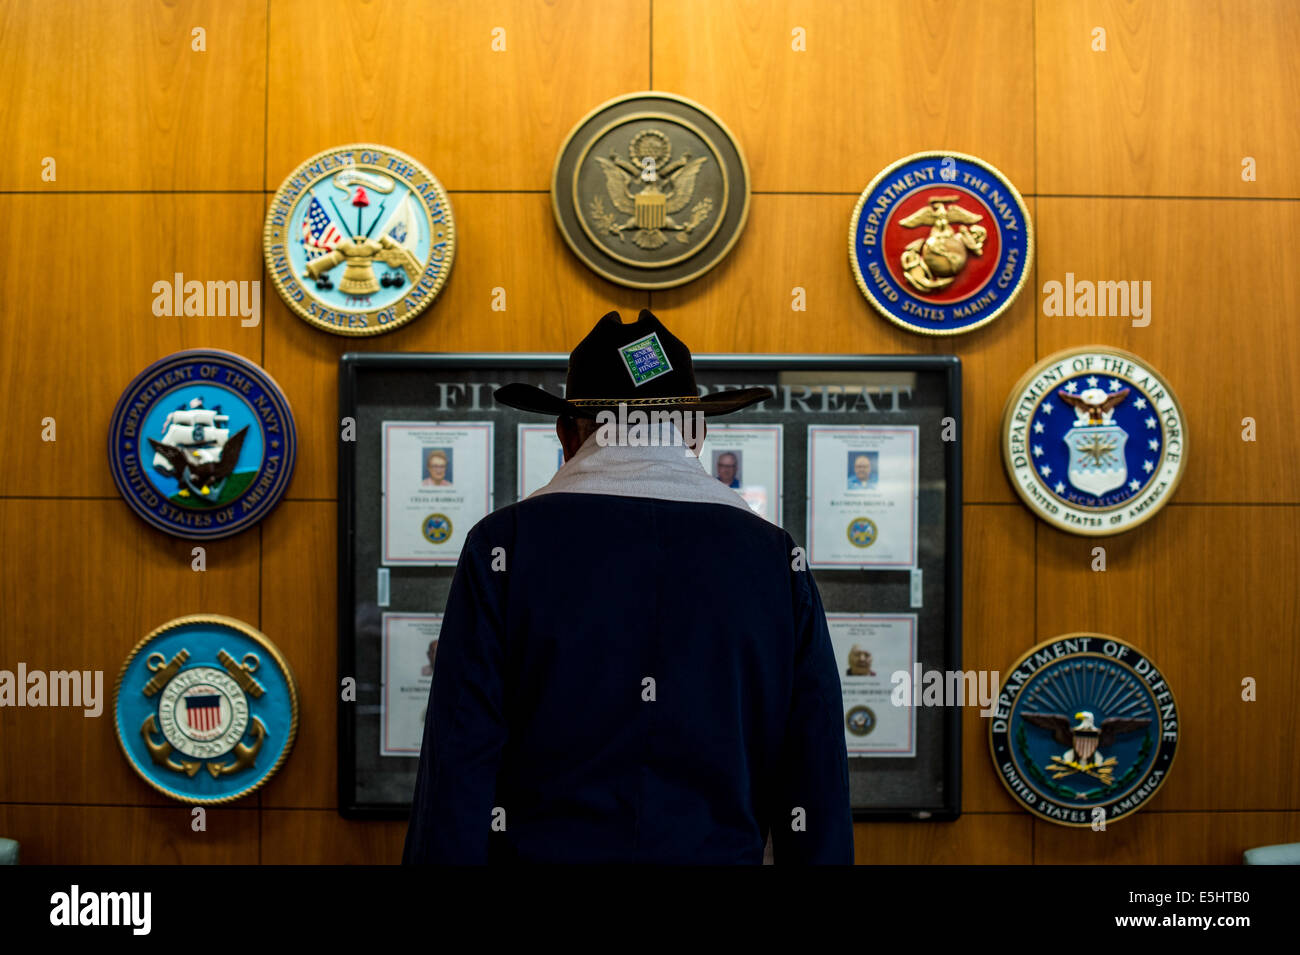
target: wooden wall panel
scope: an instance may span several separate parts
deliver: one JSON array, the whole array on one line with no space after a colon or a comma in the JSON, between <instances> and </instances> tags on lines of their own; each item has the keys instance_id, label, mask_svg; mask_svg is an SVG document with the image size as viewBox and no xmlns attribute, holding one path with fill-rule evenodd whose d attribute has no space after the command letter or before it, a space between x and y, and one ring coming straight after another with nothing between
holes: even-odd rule
<instances>
[{"instance_id":1,"label":"wooden wall panel","mask_svg":"<svg viewBox=\"0 0 1300 955\"><path fill-rule=\"evenodd\" d=\"M188 812L143 785L120 757L109 716L87 720L71 709L0 709L0 833L22 840L26 862L397 862L406 824L345 822L334 812L337 358L346 351L568 351L605 310L653 307L697 352L958 353L965 373L965 668L1004 670L1026 648L1064 630L1095 628L1136 642L1168 672L1185 725L1177 766L1152 807L1098 835L1036 822L1005 794L989 762L985 720L965 711L963 818L955 824L856 826L859 862L1236 862L1249 846L1300 839L1300 777L1285 743L1297 735L1300 443L1290 439L1300 282L1281 256L1261 252L1300 194L1295 124L1300 12L1289 0L1180 0L1177 17L1157 3L1053 0L812 2L595 0L421 3L335 0L57 0L0 6L0 84L16 93L1 103L0 233L11 252L0 265L0 667L103 669L107 696L125 653L152 627L187 612L224 612L260 627L286 652L302 683L302 730L290 761L259 795L210 814L208 834L191 833ZM689 286L655 293L623 289L588 272L558 238L547 193L555 152L572 125L605 98L651 87L701 100L737 133L751 165L755 194L745 235L720 267ZM373 340L318 333L288 312L263 276L260 233L269 194L310 153L346 141L382 141L422 159L451 191L461 237L456 264L440 300L411 326ZM262 364L286 390L299 422L300 456L288 500L257 529L208 546L208 571L191 571L190 544L150 531L118 498L105 462L103 436L117 395L148 362L189 346L227 348ZM1191 425L1189 469L1174 505L1138 531L1102 541L1070 537L1039 523L1019 505L1002 472L996 428L1009 387L1038 356L1090 341L1137 351L1171 378ZM946 341L913 337L881 320L857 290L846 262L847 221L858 193L883 165L913 151L940 147L974 153L1000 167L1027 197L1038 241L1035 274L1012 310L987 329ZM1082 279L1152 281L1153 322L1042 316L1041 284L1069 272ZM228 317L154 317L152 284L180 270L188 279L263 281L264 315L255 329ZM1240 702L1241 677L1258 677L1259 702ZM1092 27L1107 28L1108 53L1090 51ZM1258 160L1258 182L1241 181L1241 157ZM190 52L192 27L206 28L207 53ZM1096 545L1107 547L1107 573L1088 569ZM59 441L39 440L44 416L57 419ZM1239 441L1245 416L1256 418L1259 441ZM44 155L58 161L56 182L39 180ZM805 289L807 312L789 310L794 287Z\"/></svg>"},{"instance_id":2,"label":"wooden wall panel","mask_svg":"<svg viewBox=\"0 0 1300 955\"><path fill-rule=\"evenodd\" d=\"M258 531L207 544L207 572L192 571L191 543L154 532L119 500L39 500L3 499L0 504L0 666L14 672L21 661L31 670L99 670L103 672L103 711L97 718L73 708L0 708L0 802L172 804L145 784L127 764L116 738L113 717L113 689L124 658L145 634L176 616L200 612L224 614L255 622L258 616Z\"/></svg>"},{"instance_id":3,"label":"wooden wall panel","mask_svg":"<svg viewBox=\"0 0 1300 955\"><path fill-rule=\"evenodd\" d=\"M1294 203L1255 201L1166 201L1150 199L1107 200L1041 198L1038 290L1049 280L1064 283L1069 272L1076 280L1150 282L1150 325L1135 328L1128 317L1039 316L1037 331L1040 357L1073 345L1096 343L1120 347L1147 359L1168 379L1182 406L1189 428L1187 471L1177 493L1178 502L1300 502L1300 444L1291 431L1291 410L1300 400L1293 364L1300 351L1300 279L1294 270L1260 265L1260 223L1285 215ZM1243 418L1256 419L1257 442L1242 441Z\"/></svg>"},{"instance_id":4,"label":"wooden wall panel","mask_svg":"<svg viewBox=\"0 0 1300 955\"><path fill-rule=\"evenodd\" d=\"M238 316L155 316L155 282L172 282L179 271L185 280L261 282L261 252L253 237L260 236L263 203L260 195L133 194L89 197L74 195L0 195L0 232L10 249L24 249L38 235L62 250L57 268L49 269L41 255L12 254L0 257L0 282L5 298L0 326L0 437L6 460L0 471L0 495L118 497L107 460L106 435L115 403L133 378L156 359L185 348L212 347L230 350L261 363L262 327L245 327ZM54 417L58 441L42 441L43 418Z\"/></svg>"},{"instance_id":5,"label":"wooden wall panel","mask_svg":"<svg viewBox=\"0 0 1300 955\"><path fill-rule=\"evenodd\" d=\"M385 0L381 15L370 5L340 0L276 0L271 5L268 183L273 189L298 163L324 148L355 141L381 142L419 158L449 190L547 190L559 144L580 117L614 95L645 88L649 81L648 4L642 0L567 0L563 3L513 2L487 5L471 0ZM503 36L505 51L493 51L493 41Z\"/></svg>"},{"instance_id":6,"label":"wooden wall panel","mask_svg":"<svg viewBox=\"0 0 1300 955\"><path fill-rule=\"evenodd\" d=\"M1011 865L1032 863L1031 818L1019 813L999 814L967 814L952 822L928 824L896 823L858 824L854 830L855 864Z\"/></svg>"},{"instance_id":7,"label":"wooden wall panel","mask_svg":"<svg viewBox=\"0 0 1300 955\"><path fill-rule=\"evenodd\" d=\"M1063 827L1034 820L1034 862L1038 864L1089 864L1141 866L1152 865L1240 865L1245 849L1300 841L1300 812L1233 812L1169 813L1144 811L1110 825L1105 832Z\"/></svg>"},{"instance_id":8,"label":"wooden wall panel","mask_svg":"<svg viewBox=\"0 0 1300 955\"><path fill-rule=\"evenodd\" d=\"M1295 569L1300 565L1300 513L1292 507L1196 507L1172 505L1137 531L1114 538L1087 541L1044 527L1039 533L1038 620L1042 639L1073 630L1094 630L1118 637L1143 649L1163 672L1177 702L1181 727L1178 751L1167 782L1150 804L1154 810L1293 810L1300 802L1300 766L1294 758L1294 735L1300 731L1300 653L1294 638L1300 627L1300 596ZM1106 546L1106 572L1091 572L1092 546ZM1242 680L1250 676L1258 682L1257 702L1242 701Z\"/></svg>"},{"instance_id":9,"label":"wooden wall panel","mask_svg":"<svg viewBox=\"0 0 1300 955\"><path fill-rule=\"evenodd\" d=\"M967 505L963 510L963 670L1005 672L1009 664L1036 642L1033 616L1034 588L1034 529L1032 516L1022 507L1007 505ZM990 756L987 720L976 706L964 708L962 715L963 735L962 812L1013 812L1019 809L997 777Z\"/></svg>"},{"instance_id":10,"label":"wooden wall panel","mask_svg":"<svg viewBox=\"0 0 1300 955\"><path fill-rule=\"evenodd\" d=\"M407 826L404 821L365 822L345 820L332 810L291 810L268 809L262 813L262 862L266 864L315 865L376 865L400 863Z\"/></svg>"},{"instance_id":11,"label":"wooden wall panel","mask_svg":"<svg viewBox=\"0 0 1300 955\"><path fill-rule=\"evenodd\" d=\"M265 522L262 569L263 631L277 644L295 670L300 690L300 725L293 753L274 779L267 784L262 796L264 806L337 807L337 706L340 690L337 678L336 505L332 502L283 502Z\"/></svg>"},{"instance_id":12,"label":"wooden wall panel","mask_svg":"<svg viewBox=\"0 0 1300 955\"><path fill-rule=\"evenodd\" d=\"M1043 0L1035 8L1037 63L1038 190L1047 195L1300 197L1300 173L1293 158L1300 149L1300 132L1294 122L1279 122L1280 117L1293 116L1300 83L1300 24L1293 0L1179 0L1175 3ZM1242 181L1244 157L1257 161L1257 181ZM1094 52L1093 30L1105 29L1106 52Z\"/></svg>"},{"instance_id":13,"label":"wooden wall panel","mask_svg":"<svg viewBox=\"0 0 1300 955\"><path fill-rule=\"evenodd\" d=\"M658 0L653 4L654 87L701 101L730 127L745 149L758 191L859 193L885 165L910 152L941 148L977 154L1002 169L1022 193L1033 193L1033 42L1031 2L1020 0L959 4L911 0L742 2L699 3L688 0ZM796 29L803 29L804 52L795 51Z\"/></svg>"},{"instance_id":14,"label":"wooden wall panel","mask_svg":"<svg viewBox=\"0 0 1300 955\"><path fill-rule=\"evenodd\" d=\"M259 863L259 812L254 808L208 808L205 832L193 831L191 809L171 802L168 807L0 805L0 832L20 841L20 864L49 865L120 865L125 863L151 865L247 865Z\"/></svg>"},{"instance_id":15,"label":"wooden wall panel","mask_svg":"<svg viewBox=\"0 0 1300 955\"><path fill-rule=\"evenodd\" d=\"M261 189L264 156L266 25L266 0L186 0L177 4L151 0L43 0L39 3L0 4L0 108L0 190L64 191L79 190ZM45 157L55 160L55 181L44 181ZM205 50L194 51L194 29L203 29ZM80 260L87 246L77 240L68 251Z\"/></svg>"}]
</instances>

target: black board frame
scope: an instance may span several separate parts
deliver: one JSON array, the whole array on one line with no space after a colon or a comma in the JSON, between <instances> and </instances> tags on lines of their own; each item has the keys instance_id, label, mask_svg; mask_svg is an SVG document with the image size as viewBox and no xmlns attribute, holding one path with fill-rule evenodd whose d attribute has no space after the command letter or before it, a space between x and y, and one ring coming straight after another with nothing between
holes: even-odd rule
<instances>
[{"instance_id":1,"label":"black board frame","mask_svg":"<svg viewBox=\"0 0 1300 955\"><path fill-rule=\"evenodd\" d=\"M699 354L692 359L697 373L713 370L767 372L939 372L945 381L944 415L955 423L953 439L945 442L944 457L944 670L960 670L962 657L962 444L961 361L956 355L776 354ZM435 371L441 369L489 369L503 371L501 381L512 380L511 372L530 370L564 371L569 356L558 353L349 353L341 356L339 366L339 420L356 419L359 375L394 371ZM356 680L356 652L355 545L358 525L356 499L357 442L340 440L338 451L338 629L337 658L339 686L349 679ZM925 808L853 806L854 821L953 821L961 815L961 768L962 724L960 707L944 707L943 795L940 804ZM356 798L356 703L343 700L341 693L337 708L338 752L338 811L345 819L404 819L409 817L409 804L360 802Z\"/></svg>"}]
</instances>

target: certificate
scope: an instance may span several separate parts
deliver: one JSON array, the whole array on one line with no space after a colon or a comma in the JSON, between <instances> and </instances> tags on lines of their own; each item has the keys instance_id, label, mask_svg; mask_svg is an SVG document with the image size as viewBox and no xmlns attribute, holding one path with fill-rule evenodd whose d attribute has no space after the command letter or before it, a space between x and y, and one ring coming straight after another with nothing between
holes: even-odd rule
<instances>
[{"instance_id":1,"label":"certificate","mask_svg":"<svg viewBox=\"0 0 1300 955\"><path fill-rule=\"evenodd\" d=\"M891 699L894 688L891 675L902 670L911 677L916 659L916 614L827 614L827 620L841 682L846 746L850 757L912 757L916 755L915 706L895 706Z\"/></svg>"},{"instance_id":2,"label":"certificate","mask_svg":"<svg viewBox=\"0 0 1300 955\"><path fill-rule=\"evenodd\" d=\"M783 429L782 425L737 425L709 424L708 441L702 462L712 475L724 484L736 490L755 512L778 526L781 520L781 485Z\"/></svg>"},{"instance_id":3,"label":"certificate","mask_svg":"<svg viewBox=\"0 0 1300 955\"><path fill-rule=\"evenodd\" d=\"M518 424L518 498L522 500L548 483L564 462L563 450L554 425L536 424Z\"/></svg>"},{"instance_id":4,"label":"certificate","mask_svg":"<svg viewBox=\"0 0 1300 955\"><path fill-rule=\"evenodd\" d=\"M917 564L918 426L836 426L808 425L808 529L810 566L852 568L911 569Z\"/></svg>"},{"instance_id":5,"label":"certificate","mask_svg":"<svg viewBox=\"0 0 1300 955\"><path fill-rule=\"evenodd\" d=\"M489 422L383 422L383 494L382 547L383 563L406 565L455 565L468 530L492 510L493 466L493 424Z\"/></svg>"},{"instance_id":6,"label":"certificate","mask_svg":"<svg viewBox=\"0 0 1300 955\"><path fill-rule=\"evenodd\" d=\"M442 618L442 614L413 614L385 613L382 618L383 658L381 705L381 756L419 756Z\"/></svg>"}]
</instances>

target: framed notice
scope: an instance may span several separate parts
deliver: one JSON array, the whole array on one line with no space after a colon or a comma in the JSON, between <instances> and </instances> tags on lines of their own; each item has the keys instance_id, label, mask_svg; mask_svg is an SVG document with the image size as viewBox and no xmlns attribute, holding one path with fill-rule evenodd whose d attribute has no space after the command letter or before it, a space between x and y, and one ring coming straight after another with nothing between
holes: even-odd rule
<instances>
[{"instance_id":1,"label":"framed notice","mask_svg":"<svg viewBox=\"0 0 1300 955\"><path fill-rule=\"evenodd\" d=\"M422 422L383 422L383 560L385 564L430 565L456 565L463 540L469 529L493 509L492 466L493 422L452 423Z\"/></svg>"},{"instance_id":2,"label":"framed notice","mask_svg":"<svg viewBox=\"0 0 1300 955\"><path fill-rule=\"evenodd\" d=\"M812 425L808 426L808 523L809 565L813 567L868 568L910 570L916 567L918 518L918 426Z\"/></svg>"},{"instance_id":3,"label":"framed notice","mask_svg":"<svg viewBox=\"0 0 1300 955\"><path fill-rule=\"evenodd\" d=\"M896 704L896 673L912 674L916 659L916 614L837 614L827 613L828 626L840 674L847 751L850 757L916 757L915 707Z\"/></svg>"},{"instance_id":4,"label":"framed notice","mask_svg":"<svg viewBox=\"0 0 1300 955\"><path fill-rule=\"evenodd\" d=\"M382 727L380 751L382 756L419 757L442 618L442 614L408 614L384 613L382 620L383 658L381 704L381 719Z\"/></svg>"},{"instance_id":5,"label":"framed notice","mask_svg":"<svg viewBox=\"0 0 1300 955\"><path fill-rule=\"evenodd\" d=\"M906 671L914 682L932 671L953 672L961 667L961 365L955 356L699 355L693 360L701 394L758 385L771 389L775 397L709 423L699 465L804 548L826 610L840 678L853 810L860 820L936 820L956 818L960 805L961 709L950 706L895 706L894 678ZM409 815L442 615L464 537L484 514L527 497L551 480L564 463L553 418L495 404L492 392L509 381L528 382L562 396L568 355L345 354L340 363L340 417L355 421L355 439L339 442L338 677L355 679L356 698L338 702L338 779L340 812L347 817L400 819Z\"/></svg>"}]
</instances>

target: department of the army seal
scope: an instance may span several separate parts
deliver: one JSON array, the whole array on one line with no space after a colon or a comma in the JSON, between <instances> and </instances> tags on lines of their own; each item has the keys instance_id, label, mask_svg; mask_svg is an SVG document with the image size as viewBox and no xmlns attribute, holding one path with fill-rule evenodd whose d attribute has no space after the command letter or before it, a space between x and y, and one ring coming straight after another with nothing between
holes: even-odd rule
<instances>
[{"instance_id":1,"label":"department of the army seal","mask_svg":"<svg viewBox=\"0 0 1300 955\"><path fill-rule=\"evenodd\" d=\"M236 534L262 519L279 501L290 483L296 455L296 429L288 400L275 382L259 366L233 353L209 348L177 352L150 365L129 384L114 409L109 431L109 459L114 480L127 504L153 527L189 539L216 539Z\"/></svg>"},{"instance_id":2,"label":"department of the army seal","mask_svg":"<svg viewBox=\"0 0 1300 955\"><path fill-rule=\"evenodd\" d=\"M252 792L272 777L288 756L296 736L299 713L297 681L286 661L268 637L239 620L214 614L179 617L157 628L137 644L124 663L115 688L114 712L117 737L130 765L151 787L173 798L191 804L227 803Z\"/></svg>"},{"instance_id":3,"label":"department of the army seal","mask_svg":"<svg viewBox=\"0 0 1300 955\"><path fill-rule=\"evenodd\" d=\"M1139 810L1162 786L1173 762L1179 734L1178 714L1174 696L1154 663L1136 648L1110 635L1084 632L1065 634L1031 648L1005 675L990 726L990 747L996 773L1013 797L1036 816L1061 825L1079 827L1109 823Z\"/></svg>"},{"instance_id":4,"label":"department of the army seal","mask_svg":"<svg viewBox=\"0 0 1300 955\"><path fill-rule=\"evenodd\" d=\"M411 321L430 305L445 285L455 256L456 234L449 197L436 177L410 155L376 144L351 144L326 150L305 161L283 183L270 203L264 230L264 253L268 273L289 309L314 326L340 335L367 336L394 330Z\"/></svg>"},{"instance_id":5,"label":"department of the army seal","mask_svg":"<svg viewBox=\"0 0 1300 955\"><path fill-rule=\"evenodd\" d=\"M854 546L863 548L868 547L875 543L878 535L877 524L867 517L856 517L849 524L847 530L847 537Z\"/></svg>"},{"instance_id":6,"label":"department of the army seal","mask_svg":"<svg viewBox=\"0 0 1300 955\"><path fill-rule=\"evenodd\" d=\"M907 156L883 169L860 195L850 220L848 257L861 293L891 322L913 332L930 335L953 335L971 331L993 321L1011 305L1030 272L1033 250L1032 225L1026 205L1015 187L994 167L976 157L954 152L930 151Z\"/></svg>"},{"instance_id":7,"label":"department of the army seal","mask_svg":"<svg viewBox=\"0 0 1300 955\"><path fill-rule=\"evenodd\" d=\"M440 513L434 513L427 516L422 523L422 534L430 543L439 544L446 542L452 534L453 525L449 517Z\"/></svg>"},{"instance_id":8,"label":"department of the army seal","mask_svg":"<svg viewBox=\"0 0 1300 955\"><path fill-rule=\"evenodd\" d=\"M653 289L673 287L690 281L717 265L736 242L747 220L750 190L748 165L737 141L721 120L699 104L674 94L650 91L623 95L601 105L579 121L564 141L554 166L551 191L554 215L565 242L589 268L611 281L634 288Z\"/></svg>"},{"instance_id":9,"label":"department of the army seal","mask_svg":"<svg viewBox=\"0 0 1300 955\"><path fill-rule=\"evenodd\" d=\"M1083 535L1100 536L1126 531L1149 519L1172 497L1185 469L1187 434L1181 408L1170 386L1148 363L1128 352L1103 346L1087 346L1059 351L1035 365L1015 384L1004 408L1001 430L1005 467L1016 492L1037 516L1063 530Z\"/></svg>"}]
</instances>

